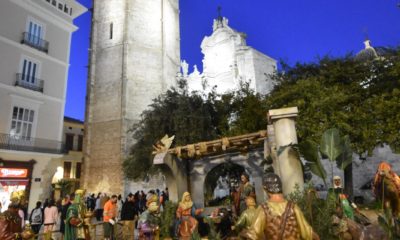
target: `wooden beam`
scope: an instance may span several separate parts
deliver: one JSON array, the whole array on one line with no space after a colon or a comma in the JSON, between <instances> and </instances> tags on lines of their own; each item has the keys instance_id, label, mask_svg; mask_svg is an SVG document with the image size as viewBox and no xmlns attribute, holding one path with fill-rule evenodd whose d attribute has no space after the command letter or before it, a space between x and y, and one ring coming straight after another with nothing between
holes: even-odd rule
<instances>
[{"instance_id":1,"label":"wooden beam","mask_svg":"<svg viewBox=\"0 0 400 240\"><path fill-rule=\"evenodd\" d=\"M257 132L248 134L230 137L225 137L220 139L203 142L196 143L183 146L178 146L174 148L168 150L169 153L176 155L181 158L192 158L217 154L230 151L246 151L252 147L255 146L261 145L267 137L267 130L263 130ZM153 151L153 154L157 154L159 152Z\"/></svg>"}]
</instances>

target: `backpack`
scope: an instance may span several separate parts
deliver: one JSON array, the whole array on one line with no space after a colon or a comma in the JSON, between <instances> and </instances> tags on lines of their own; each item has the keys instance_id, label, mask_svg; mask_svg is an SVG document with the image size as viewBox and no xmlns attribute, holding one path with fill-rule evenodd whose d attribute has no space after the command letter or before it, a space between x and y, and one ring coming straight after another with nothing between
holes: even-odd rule
<instances>
[{"instance_id":1,"label":"backpack","mask_svg":"<svg viewBox=\"0 0 400 240\"><path fill-rule=\"evenodd\" d=\"M31 216L31 220L32 222L30 223L35 224L41 224L43 219L42 220L43 216L42 211L40 208L37 208L33 210Z\"/></svg>"}]
</instances>

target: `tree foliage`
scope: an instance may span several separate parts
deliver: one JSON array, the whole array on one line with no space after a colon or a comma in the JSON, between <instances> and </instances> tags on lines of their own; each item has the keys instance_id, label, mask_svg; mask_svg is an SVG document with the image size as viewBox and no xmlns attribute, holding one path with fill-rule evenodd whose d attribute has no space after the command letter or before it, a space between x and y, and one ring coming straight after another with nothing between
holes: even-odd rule
<instances>
[{"instance_id":1,"label":"tree foliage","mask_svg":"<svg viewBox=\"0 0 400 240\"><path fill-rule=\"evenodd\" d=\"M125 174L128 178L135 179L140 178L150 170L152 165L152 145L166 134L170 135L175 135L175 143L179 145L184 144L212 139L217 136L217 130L214 123L216 115L212 96L204 100L202 95L197 93L189 94L186 89L184 82L180 82L179 88L173 88L169 90L164 94L153 100L149 110L143 112L141 121L132 127L133 137L138 141L133 146L129 157L124 161L123 165Z\"/></svg>"},{"instance_id":2,"label":"tree foliage","mask_svg":"<svg viewBox=\"0 0 400 240\"><path fill-rule=\"evenodd\" d=\"M164 94L153 100L149 110L143 112L141 121L132 127L133 138L138 141L132 146L129 157L124 160L123 165L125 176L131 179L139 179L149 172L156 169L152 168L152 145L166 134L170 135L175 135L174 145L184 145L197 142L210 140L224 136L230 136L243 133L259 131L266 128L265 107L261 107L262 97L251 90L248 84L242 84L241 88L235 92L219 95L213 91L209 94L205 94L201 92L188 92L186 82L180 79L177 88L173 88L169 90Z\"/></svg>"},{"instance_id":3,"label":"tree foliage","mask_svg":"<svg viewBox=\"0 0 400 240\"><path fill-rule=\"evenodd\" d=\"M379 59L361 62L356 60L350 55L339 58L324 57L313 63L299 63L291 67L283 64L283 71L273 76L276 83L275 89L268 96L262 96L251 90L248 83L242 83L241 88L235 92L219 95L213 92L207 95L199 92L189 93L183 80L178 83L179 87L171 89L154 100L149 110L142 113L142 120L132 128L133 137L137 141L131 149L130 155L124 162L124 173L129 178L138 179L150 170L152 163L151 149L153 144L165 134L176 136L175 143L181 145L223 137L247 133L265 129L267 124L265 115L268 109L297 106L299 110L299 115L296 120L299 142L306 141L316 143L320 142L323 132L331 128L337 128L344 136L348 136L347 142L351 143L351 149L363 157L367 153L371 154L373 149L380 144L388 144L395 150L400 150L400 49L395 49L391 54Z\"/></svg>"},{"instance_id":4,"label":"tree foliage","mask_svg":"<svg viewBox=\"0 0 400 240\"><path fill-rule=\"evenodd\" d=\"M399 148L400 111L399 91L400 83L400 51L396 50L393 54L384 58L366 62L355 61L351 56L335 59L327 57L321 59L315 63L302 64L298 63L293 67L284 66L284 71L275 76L278 85L266 100L266 105L270 108L277 108L293 106L299 106L299 115L296 120L299 139L319 142L324 131L331 128L338 128L343 135L348 135L354 151L359 154L370 153L377 145L385 143L389 144L395 149Z\"/></svg>"}]
</instances>

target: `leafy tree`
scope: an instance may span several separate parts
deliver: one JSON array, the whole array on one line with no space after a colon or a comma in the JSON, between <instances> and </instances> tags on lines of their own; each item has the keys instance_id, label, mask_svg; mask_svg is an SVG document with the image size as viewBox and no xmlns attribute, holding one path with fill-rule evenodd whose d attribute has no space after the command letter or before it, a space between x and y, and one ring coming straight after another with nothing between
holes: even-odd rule
<instances>
[{"instance_id":1,"label":"leafy tree","mask_svg":"<svg viewBox=\"0 0 400 240\"><path fill-rule=\"evenodd\" d=\"M367 153L371 154L373 149L380 144L390 144L394 150L399 149L400 143L400 60L400 52L397 48L392 54L376 60L364 62L355 61L350 55L337 59L326 57L321 59L314 63L302 64L298 63L293 68L285 65L283 71L275 76L275 81L279 83L274 90L266 99L266 104L270 109L293 106L299 106L299 115L296 122L300 144L303 141L319 142L324 131L331 128L336 128L344 135L348 136L347 142L351 142L351 148L362 157ZM351 163L345 170L345 179L351 179ZM351 183L346 181L346 186Z\"/></svg>"},{"instance_id":2,"label":"leafy tree","mask_svg":"<svg viewBox=\"0 0 400 240\"><path fill-rule=\"evenodd\" d=\"M262 129L266 129L267 123L266 115L267 107L265 104L263 96L255 92L250 86L250 82L241 82L238 90L222 95L220 99L215 102L217 114L221 116L219 123L220 134L227 136L231 136L244 134L257 131Z\"/></svg>"},{"instance_id":3,"label":"leafy tree","mask_svg":"<svg viewBox=\"0 0 400 240\"><path fill-rule=\"evenodd\" d=\"M166 134L175 136L174 142L178 145L188 144L189 143L213 139L217 137L217 132L215 120L215 110L213 104L214 98L213 94L204 100L202 95L198 93L189 94L187 90L185 82L179 81L179 88L173 88L169 90L164 94L153 100L149 110L143 112L141 121L132 127L133 137L137 141L132 147L129 157L124 160L123 165L125 176L131 179L138 179L143 177L150 170L152 170L152 145Z\"/></svg>"},{"instance_id":4,"label":"leafy tree","mask_svg":"<svg viewBox=\"0 0 400 240\"><path fill-rule=\"evenodd\" d=\"M181 145L215 139L224 136L231 136L250 132L254 132L266 128L266 117L265 119L266 108L263 104L262 96L254 93L246 83L242 84L240 89L234 92L221 95L216 94L214 90L208 94L200 92L188 92L185 80L179 80L177 88L173 88L153 100L149 110L143 112L141 121L133 126L131 130L136 141L130 150L130 155L124 160L123 165L125 176L130 179L140 179L150 171L158 170L152 166L152 145L166 134L170 135L175 135L174 144Z\"/></svg>"}]
</instances>

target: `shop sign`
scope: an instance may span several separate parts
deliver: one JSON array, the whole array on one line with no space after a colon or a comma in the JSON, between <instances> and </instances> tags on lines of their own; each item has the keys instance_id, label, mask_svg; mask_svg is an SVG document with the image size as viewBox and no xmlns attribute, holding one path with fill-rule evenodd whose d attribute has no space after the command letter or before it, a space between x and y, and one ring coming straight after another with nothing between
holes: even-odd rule
<instances>
[{"instance_id":1,"label":"shop sign","mask_svg":"<svg viewBox=\"0 0 400 240\"><path fill-rule=\"evenodd\" d=\"M26 169L8 168L0 168L0 178L26 178L28 175L28 170Z\"/></svg>"}]
</instances>

